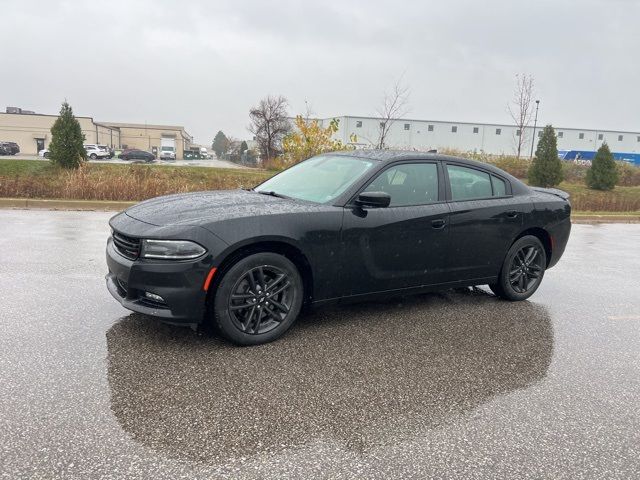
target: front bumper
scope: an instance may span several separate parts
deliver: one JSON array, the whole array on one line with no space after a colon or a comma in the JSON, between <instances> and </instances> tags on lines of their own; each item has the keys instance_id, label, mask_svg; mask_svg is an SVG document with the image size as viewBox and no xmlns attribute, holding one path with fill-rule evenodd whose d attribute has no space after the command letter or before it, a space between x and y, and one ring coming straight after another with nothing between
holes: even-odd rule
<instances>
[{"instance_id":1,"label":"front bumper","mask_svg":"<svg viewBox=\"0 0 640 480\"><path fill-rule=\"evenodd\" d=\"M202 289L210 267L201 261L156 261L141 259L133 261L124 257L116 250L111 237L107 241L106 259L109 272L106 276L107 287L112 296L128 309L137 312L161 318L171 323L196 324L203 323L207 292ZM149 292L163 297L164 303L145 297L144 292Z\"/></svg>"}]
</instances>

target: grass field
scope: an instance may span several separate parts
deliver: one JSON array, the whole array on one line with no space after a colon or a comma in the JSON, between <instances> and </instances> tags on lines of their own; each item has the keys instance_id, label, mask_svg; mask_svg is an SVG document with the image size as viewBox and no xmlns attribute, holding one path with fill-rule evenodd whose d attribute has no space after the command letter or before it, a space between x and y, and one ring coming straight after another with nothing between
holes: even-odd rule
<instances>
[{"instance_id":1,"label":"grass field","mask_svg":"<svg viewBox=\"0 0 640 480\"><path fill-rule=\"evenodd\" d=\"M64 199L137 201L169 193L221 189L251 188L275 173L256 169L218 169L206 167L174 167L155 165L89 164L77 171L69 171L55 167L48 161L12 160L0 160L0 197L47 199ZM562 182L559 188L569 192L574 211L605 212L640 212L640 186L618 186L613 191L605 192L590 190L581 182Z\"/></svg>"}]
</instances>

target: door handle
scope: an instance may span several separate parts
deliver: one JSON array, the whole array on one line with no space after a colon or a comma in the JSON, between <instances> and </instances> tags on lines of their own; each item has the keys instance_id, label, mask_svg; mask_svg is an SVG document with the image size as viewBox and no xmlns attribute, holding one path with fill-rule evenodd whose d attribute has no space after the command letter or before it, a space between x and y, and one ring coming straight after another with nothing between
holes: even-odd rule
<instances>
[{"instance_id":1,"label":"door handle","mask_svg":"<svg viewBox=\"0 0 640 480\"><path fill-rule=\"evenodd\" d=\"M518 212L514 210L509 210L511 211L507 211L506 214L507 218L513 219L518 217Z\"/></svg>"},{"instance_id":2,"label":"door handle","mask_svg":"<svg viewBox=\"0 0 640 480\"><path fill-rule=\"evenodd\" d=\"M433 229L442 229L445 225L446 223L444 219L434 219L436 220L432 220L431 224Z\"/></svg>"}]
</instances>

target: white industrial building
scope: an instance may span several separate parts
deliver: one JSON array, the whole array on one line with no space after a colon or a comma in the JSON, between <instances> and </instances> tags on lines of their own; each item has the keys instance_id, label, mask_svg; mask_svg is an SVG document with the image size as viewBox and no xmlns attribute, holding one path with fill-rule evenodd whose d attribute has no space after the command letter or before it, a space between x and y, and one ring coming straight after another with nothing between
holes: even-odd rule
<instances>
[{"instance_id":1,"label":"white industrial building","mask_svg":"<svg viewBox=\"0 0 640 480\"><path fill-rule=\"evenodd\" d=\"M513 155L517 149L516 136L521 133L514 125L407 119L398 119L393 122L385 143L388 148L393 148L423 150L452 148L462 151L473 151L499 155ZM640 132L565 128L554 126L558 139L558 150L595 151L606 141L613 152L640 153ZM381 119L373 117L341 116L321 120L323 125L328 125L332 118L339 119L339 128L334 137L345 143L352 143L349 138L354 134L357 138L356 146L368 147L377 143ZM528 156L531 151L531 141L533 134L533 125L524 131L525 139L521 155ZM543 125L537 125L535 150Z\"/></svg>"}]
</instances>

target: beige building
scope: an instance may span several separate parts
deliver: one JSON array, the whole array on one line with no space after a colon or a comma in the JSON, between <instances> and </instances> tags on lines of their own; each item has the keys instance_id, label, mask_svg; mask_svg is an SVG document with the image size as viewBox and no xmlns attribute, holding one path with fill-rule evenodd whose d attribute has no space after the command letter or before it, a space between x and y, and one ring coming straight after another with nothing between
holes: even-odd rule
<instances>
[{"instance_id":1,"label":"beige building","mask_svg":"<svg viewBox=\"0 0 640 480\"><path fill-rule=\"evenodd\" d=\"M184 150L189 148L194 140L185 130L183 126L173 126L146 124L118 123L108 122L101 122L101 124L108 128L117 128L119 131L120 146L123 148L133 148L150 151L156 149L159 153L161 145L166 144L172 144L176 152L177 158L184 158Z\"/></svg>"},{"instance_id":2,"label":"beige building","mask_svg":"<svg viewBox=\"0 0 640 480\"><path fill-rule=\"evenodd\" d=\"M178 159L183 157L185 148L189 148L193 140L182 126L173 126L142 124L99 122L94 121L92 117L76 117L81 126L82 131L85 137L85 143L107 145L116 149L123 148L135 148L150 151L160 151L161 145L174 145ZM53 115L18 113L0 113L0 141L13 141L19 145L21 154L36 155L39 151L48 147L51 140L51 129L58 116Z\"/></svg>"}]
</instances>

